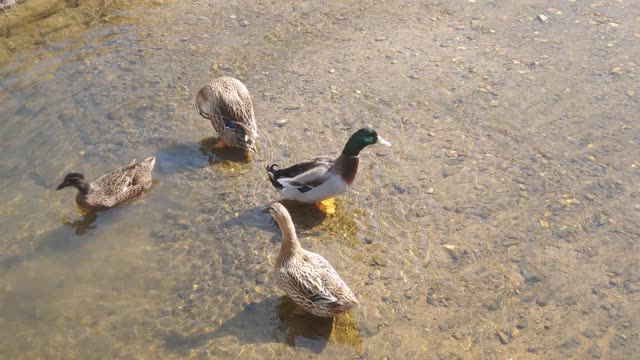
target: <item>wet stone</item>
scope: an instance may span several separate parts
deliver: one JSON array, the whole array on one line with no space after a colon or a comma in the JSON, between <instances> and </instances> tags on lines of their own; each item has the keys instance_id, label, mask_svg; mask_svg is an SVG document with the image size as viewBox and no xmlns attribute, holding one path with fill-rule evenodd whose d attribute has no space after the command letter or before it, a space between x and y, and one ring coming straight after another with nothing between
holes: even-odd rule
<instances>
[{"instance_id":1,"label":"wet stone","mask_svg":"<svg viewBox=\"0 0 640 360\"><path fill-rule=\"evenodd\" d=\"M373 266L385 267L389 266L389 261L385 259L378 259L374 258L372 259L371 260L370 265Z\"/></svg>"},{"instance_id":2,"label":"wet stone","mask_svg":"<svg viewBox=\"0 0 640 360\"><path fill-rule=\"evenodd\" d=\"M542 307L548 305L549 301L549 294L543 293L538 293L536 299L536 304Z\"/></svg>"},{"instance_id":3,"label":"wet stone","mask_svg":"<svg viewBox=\"0 0 640 360\"><path fill-rule=\"evenodd\" d=\"M452 158L445 160L445 164L450 165L459 165L463 163L464 162L464 158L460 157L456 157L458 158Z\"/></svg>"},{"instance_id":4,"label":"wet stone","mask_svg":"<svg viewBox=\"0 0 640 360\"><path fill-rule=\"evenodd\" d=\"M524 330L528 325L528 320L526 319L520 319L517 324L516 327L516 328L520 330Z\"/></svg>"},{"instance_id":5,"label":"wet stone","mask_svg":"<svg viewBox=\"0 0 640 360\"><path fill-rule=\"evenodd\" d=\"M445 165L443 171L443 177L445 177L445 178L459 173L460 172L460 168L457 166L451 166Z\"/></svg>"},{"instance_id":6,"label":"wet stone","mask_svg":"<svg viewBox=\"0 0 640 360\"><path fill-rule=\"evenodd\" d=\"M397 193L399 194L403 194L407 192L407 188L393 181L392 186Z\"/></svg>"},{"instance_id":7,"label":"wet stone","mask_svg":"<svg viewBox=\"0 0 640 360\"><path fill-rule=\"evenodd\" d=\"M592 356L591 357L591 358L596 359L600 359L602 356L601 350L596 346L593 346L589 348L586 353Z\"/></svg>"},{"instance_id":8,"label":"wet stone","mask_svg":"<svg viewBox=\"0 0 640 360\"><path fill-rule=\"evenodd\" d=\"M526 262L522 262L518 264L519 266L520 272L527 282L535 283L544 280L544 278L537 268L530 264Z\"/></svg>"},{"instance_id":9,"label":"wet stone","mask_svg":"<svg viewBox=\"0 0 640 360\"><path fill-rule=\"evenodd\" d=\"M509 247L514 246L519 244L519 241L516 239L507 239L502 242L502 245L505 247Z\"/></svg>"},{"instance_id":10,"label":"wet stone","mask_svg":"<svg viewBox=\"0 0 640 360\"><path fill-rule=\"evenodd\" d=\"M618 349L623 347L627 341L627 340L626 336L619 334L615 335L609 344L609 346L612 350Z\"/></svg>"},{"instance_id":11,"label":"wet stone","mask_svg":"<svg viewBox=\"0 0 640 360\"><path fill-rule=\"evenodd\" d=\"M626 291L632 293L636 293L640 292L640 284L637 282L625 281L624 283L624 287Z\"/></svg>"},{"instance_id":12,"label":"wet stone","mask_svg":"<svg viewBox=\"0 0 640 360\"><path fill-rule=\"evenodd\" d=\"M564 342L559 346L563 353L568 354L566 353L571 353L577 348L580 346L580 342L574 338L572 337Z\"/></svg>"},{"instance_id":13,"label":"wet stone","mask_svg":"<svg viewBox=\"0 0 640 360\"><path fill-rule=\"evenodd\" d=\"M236 262L235 261L232 257L228 255L224 255L223 257L222 255L222 264L227 266L232 265Z\"/></svg>"},{"instance_id":14,"label":"wet stone","mask_svg":"<svg viewBox=\"0 0 640 360\"><path fill-rule=\"evenodd\" d=\"M501 343L504 345L508 344L510 340L509 336L504 332L500 330L497 330L496 335Z\"/></svg>"},{"instance_id":15,"label":"wet stone","mask_svg":"<svg viewBox=\"0 0 640 360\"><path fill-rule=\"evenodd\" d=\"M557 227L553 227L551 231L554 236L559 239L567 240L571 235L571 231L568 227L563 225L564 226Z\"/></svg>"},{"instance_id":16,"label":"wet stone","mask_svg":"<svg viewBox=\"0 0 640 360\"><path fill-rule=\"evenodd\" d=\"M488 211L486 210L475 207L466 207L462 208L456 208L455 211L457 213L462 213L476 216L484 220L488 219L490 215Z\"/></svg>"},{"instance_id":17,"label":"wet stone","mask_svg":"<svg viewBox=\"0 0 640 360\"><path fill-rule=\"evenodd\" d=\"M262 275L258 275L260 276L257 276L255 282L259 285L265 285L267 282L267 276Z\"/></svg>"}]
</instances>

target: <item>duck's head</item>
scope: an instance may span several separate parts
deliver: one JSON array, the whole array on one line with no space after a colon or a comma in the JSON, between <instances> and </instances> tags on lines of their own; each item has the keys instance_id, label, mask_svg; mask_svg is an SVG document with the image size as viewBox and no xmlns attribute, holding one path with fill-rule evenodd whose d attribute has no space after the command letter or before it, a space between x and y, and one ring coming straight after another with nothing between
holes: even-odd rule
<instances>
[{"instance_id":1,"label":"duck's head","mask_svg":"<svg viewBox=\"0 0 640 360\"><path fill-rule=\"evenodd\" d=\"M349 139L342 153L345 156L358 156L360 151L367 146L372 144L379 143L385 146L391 146L391 143L385 140L378 135L376 131L370 128L362 128L353 134Z\"/></svg>"},{"instance_id":2,"label":"duck's head","mask_svg":"<svg viewBox=\"0 0 640 360\"><path fill-rule=\"evenodd\" d=\"M77 188L81 192L85 193L88 192L88 183L83 174L79 173L68 173L65 177L61 184L57 186L56 190L60 190L66 187L70 187L71 186Z\"/></svg>"},{"instance_id":3,"label":"duck's head","mask_svg":"<svg viewBox=\"0 0 640 360\"><path fill-rule=\"evenodd\" d=\"M290 218L289 212L288 211L282 204L278 202L274 202L268 206L263 210L263 212L267 212L277 221L283 219Z\"/></svg>"},{"instance_id":4,"label":"duck's head","mask_svg":"<svg viewBox=\"0 0 640 360\"><path fill-rule=\"evenodd\" d=\"M221 134L225 142L229 142L229 145L241 148L245 150L252 152L257 155L256 140L258 134L249 127L243 124L239 123L235 123L233 128L225 127L224 134Z\"/></svg>"}]
</instances>

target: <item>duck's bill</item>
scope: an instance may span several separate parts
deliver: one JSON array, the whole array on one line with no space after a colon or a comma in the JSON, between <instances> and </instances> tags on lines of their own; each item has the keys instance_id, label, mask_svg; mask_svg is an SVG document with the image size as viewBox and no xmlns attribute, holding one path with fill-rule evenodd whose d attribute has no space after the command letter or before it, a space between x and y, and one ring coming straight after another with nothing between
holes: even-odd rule
<instances>
[{"instance_id":1,"label":"duck's bill","mask_svg":"<svg viewBox=\"0 0 640 360\"><path fill-rule=\"evenodd\" d=\"M386 140L379 136L378 137L378 143L380 143L380 144L388 147L392 145L389 141Z\"/></svg>"}]
</instances>

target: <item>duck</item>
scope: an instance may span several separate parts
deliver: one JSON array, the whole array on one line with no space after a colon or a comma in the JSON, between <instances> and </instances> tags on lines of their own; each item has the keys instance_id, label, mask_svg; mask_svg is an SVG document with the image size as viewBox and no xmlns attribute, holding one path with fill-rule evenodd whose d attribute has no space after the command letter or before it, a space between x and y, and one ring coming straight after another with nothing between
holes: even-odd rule
<instances>
[{"instance_id":1,"label":"duck","mask_svg":"<svg viewBox=\"0 0 640 360\"><path fill-rule=\"evenodd\" d=\"M318 317L333 317L358 305L359 301L329 262L320 255L303 249L297 237L294 225L288 211L282 204L275 202L266 209L277 223L282 233L282 241L280 249L275 265L275 281L279 288L302 310Z\"/></svg>"},{"instance_id":2,"label":"duck","mask_svg":"<svg viewBox=\"0 0 640 360\"><path fill-rule=\"evenodd\" d=\"M78 191L76 198L76 202L79 207L85 210L94 211L106 210L121 204L125 201L138 195L149 188L152 184L152 179L151 172L155 164L155 156L151 156L142 161L138 162L134 159L131 163L106 174L100 177L93 182L89 182L82 173L74 172L68 173L62 182L57 186L56 190L60 190L67 187L75 187Z\"/></svg>"},{"instance_id":3,"label":"duck","mask_svg":"<svg viewBox=\"0 0 640 360\"><path fill-rule=\"evenodd\" d=\"M345 192L355 179L359 164L359 153L366 147L373 144L379 143L385 146L391 146L391 143L379 136L376 131L370 128L362 128L351 135L342 152L337 158L329 156L319 156L297 163L286 168L280 168L278 164L273 164L266 167L268 177L271 183L280 193L284 199L297 201L302 203L315 204L323 211L330 213L335 212L335 197Z\"/></svg>"},{"instance_id":4,"label":"duck","mask_svg":"<svg viewBox=\"0 0 640 360\"><path fill-rule=\"evenodd\" d=\"M214 79L200 89L197 94L196 101L196 109L203 118L208 119L219 136L218 142L213 146L217 148L232 147L239 148L256 153L255 141L258 136L251 96L243 83L237 79L225 76Z\"/></svg>"}]
</instances>

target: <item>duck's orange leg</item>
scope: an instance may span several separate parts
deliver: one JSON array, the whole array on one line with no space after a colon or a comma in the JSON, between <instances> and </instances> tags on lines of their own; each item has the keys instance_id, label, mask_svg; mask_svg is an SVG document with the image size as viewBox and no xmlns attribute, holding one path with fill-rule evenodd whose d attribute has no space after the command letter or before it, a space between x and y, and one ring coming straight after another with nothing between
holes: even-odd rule
<instances>
[{"instance_id":1,"label":"duck's orange leg","mask_svg":"<svg viewBox=\"0 0 640 360\"><path fill-rule=\"evenodd\" d=\"M336 202L335 198L331 198L322 201L316 204L316 207L320 210L328 214L334 214L336 211Z\"/></svg>"},{"instance_id":2,"label":"duck's orange leg","mask_svg":"<svg viewBox=\"0 0 640 360\"><path fill-rule=\"evenodd\" d=\"M224 148L228 147L222 139L219 139L217 143L212 147L216 148Z\"/></svg>"}]
</instances>

